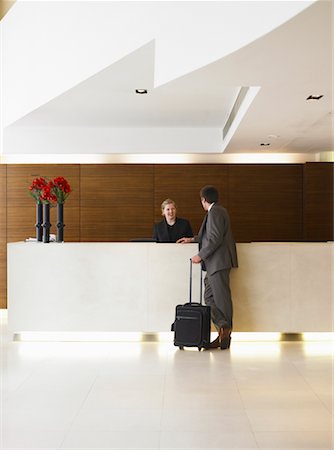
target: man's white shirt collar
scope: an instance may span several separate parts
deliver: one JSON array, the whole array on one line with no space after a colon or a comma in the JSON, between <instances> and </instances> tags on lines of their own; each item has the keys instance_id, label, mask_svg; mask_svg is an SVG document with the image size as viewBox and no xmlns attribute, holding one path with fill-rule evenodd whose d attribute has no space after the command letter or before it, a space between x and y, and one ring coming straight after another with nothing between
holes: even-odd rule
<instances>
[{"instance_id":1,"label":"man's white shirt collar","mask_svg":"<svg viewBox=\"0 0 334 450\"><path fill-rule=\"evenodd\" d=\"M211 203L208 208L208 211L210 211L212 207L215 203Z\"/></svg>"}]
</instances>

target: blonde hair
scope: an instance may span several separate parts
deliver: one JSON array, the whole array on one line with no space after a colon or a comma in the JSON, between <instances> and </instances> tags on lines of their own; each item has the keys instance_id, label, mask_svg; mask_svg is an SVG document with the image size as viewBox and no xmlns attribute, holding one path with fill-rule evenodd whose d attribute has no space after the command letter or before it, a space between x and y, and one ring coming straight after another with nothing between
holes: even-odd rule
<instances>
[{"instance_id":1,"label":"blonde hair","mask_svg":"<svg viewBox=\"0 0 334 450\"><path fill-rule=\"evenodd\" d=\"M175 208L176 209L177 209L177 205L176 205L175 201L169 198L168 198L162 202L161 206L162 216L163 214L164 208L169 204L173 204Z\"/></svg>"}]
</instances>

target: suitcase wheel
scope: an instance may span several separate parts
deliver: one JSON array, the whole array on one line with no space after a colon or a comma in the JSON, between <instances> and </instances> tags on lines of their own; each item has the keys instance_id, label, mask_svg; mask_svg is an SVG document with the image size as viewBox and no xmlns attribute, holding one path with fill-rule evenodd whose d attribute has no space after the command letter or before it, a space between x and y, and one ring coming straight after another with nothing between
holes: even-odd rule
<instances>
[{"instance_id":1,"label":"suitcase wheel","mask_svg":"<svg viewBox=\"0 0 334 450\"><path fill-rule=\"evenodd\" d=\"M179 346L179 349L182 350L185 348L183 346Z\"/></svg>"},{"instance_id":2,"label":"suitcase wheel","mask_svg":"<svg viewBox=\"0 0 334 450\"><path fill-rule=\"evenodd\" d=\"M201 351L202 349L202 347L198 347L198 350Z\"/></svg>"}]
</instances>

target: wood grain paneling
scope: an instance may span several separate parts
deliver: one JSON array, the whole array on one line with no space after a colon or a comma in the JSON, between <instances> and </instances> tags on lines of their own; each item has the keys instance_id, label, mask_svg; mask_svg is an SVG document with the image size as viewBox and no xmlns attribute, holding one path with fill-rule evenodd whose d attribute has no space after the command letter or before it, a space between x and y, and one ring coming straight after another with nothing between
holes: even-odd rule
<instances>
[{"instance_id":1,"label":"wood grain paneling","mask_svg":"<svg viewBox=\"0 0 334 450\"><path fill-rule=\"evenodd\" d=\"M298 164L284 165L229 165L229 211L232 219L234 236L238 242L257 241L302 241L302 165Z\"/></svg>"},{"instance_id":2,"label":"wood grain paneling","mask_svg":"<svg viewBox=\"0 0 334 450\"><path fill-rule=\"evenodd\" d=\"M161 220L160 203L169 196L178 204L178 216L190 220L194 233L197 233L205 213L200 203L199 192L204 185L211 184L219 188L220 202L229 211L234 235L237 242L258 241L320 241L333 240L333 163L308 163L304 164L270 165L189 164L185 165L174 164L92 165L0 165L0 306L5 307L6 289L6 242L20 241L30 236L35 236L35 205L27 190L34 177L41 176L51 178L61 175L68 179L73 190L65 204L65 241L128 241L135 238L151 237L154 223ZM51 208L52 233L55 233L56 209Z\"/></svg>"},{"instance_id":3,"label":"wood grain paneling","mask_svg":"<svg viewBox=\"0 0 334 450\"><path fill-rule=\"evenodd\" d=\"M81 167L81 241L127 241L141 237L150 237L152 233L153 213L153 165L85 165Z\"/></svg>"},{"instance_id":4,"label":"wood grain paneling","mask_svg":"<svg viewBox=\"0 0 334 450\"><path fill-rule=\"evenodd\" d=\"M5 308L7 300L6 301L7 295L6 268L7 250L7 246L6 244L7 240L6 233L7 228L6 219L6 175L7 165L0 165L0 308Z\"/></svg>"},{"instance_id":5,"label":"wood grain paneling","mask_svg":"<svg viewBox=\"0 0 334 450\"><path fill-rule=\"evenodd\" d=\"M29 237L35 237L35 206L34 199L30 196L28 188L34 178L41 176L51 179L57 176L64 176L71 185L72 191L66 202L64 210L64 220L65 224L64 235L64 241L80 241L79 211L80 207L80 180L79 182L80 169L80 165L60 165L54 164L46 165L42 165L8 165L7 170L7 220L8 224L7 237L7 242L13 242L23 240ZM50 220L52 225L50 232L56 235L56 208L51 208Z\"/></svg>"},{"instance_id":6,"label":"wood grain paneling","mask_svg":"<svg viewBox=\"0 0 334 450\"><path fill-rule=\"evenodd\" d=\"M154 195L154 221L158 222L162 220L160 204L167 198L171 198L177 203L177 216L190 220L194 234L197 234L205 213L201 205L199 193L201 188L206 185L213 185L218 189L220 196L220 203L228 209L229 205L228 196L228 166L216 164L197 164L177 165L172 164L168 165L156 165L154 182L155 186Z\"/></svg>"},{"instance_id":7,"label":"wood grain paneling","mask_svg":"<svg viewBox=\"0 0 334 450\"><path fill-rule=\"evenodd\" d=\"M304 232L304 241L333 241L333 177L334 163L306 163L304 166L304 194L303 198Z\"/></svg>"}]
</instances>

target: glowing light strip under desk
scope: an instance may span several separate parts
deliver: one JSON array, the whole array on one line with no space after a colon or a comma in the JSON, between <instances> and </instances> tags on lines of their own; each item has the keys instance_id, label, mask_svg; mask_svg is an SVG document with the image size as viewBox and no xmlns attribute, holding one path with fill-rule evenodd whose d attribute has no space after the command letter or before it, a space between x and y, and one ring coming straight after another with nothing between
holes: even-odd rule
<instances>
[{"instance_id":1,"label":"glowing light strip under desk","mask_svg":"<svg viewBox=\"0 0 334 450\"><path fill-rule=\"evenodd\" d=\"M173 333L169 332L153 333L125 332L21 332L19 333L14 333L13 340L17 342L32 341L43 342L41 341L68 342L135 342L168 342L173 340ZM334 332L316 332L294 333L264 332L233 332L233 338L234 342L252 342L256 341L269 342L289 342L293 341L297 342L328 341L334 340Z\"/></svg>"}]
</instances>

